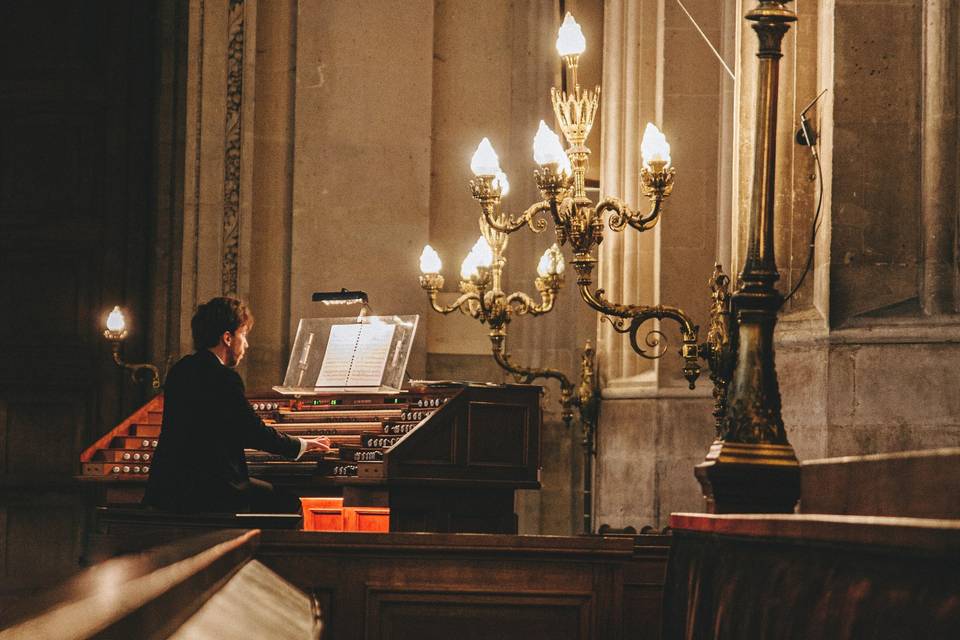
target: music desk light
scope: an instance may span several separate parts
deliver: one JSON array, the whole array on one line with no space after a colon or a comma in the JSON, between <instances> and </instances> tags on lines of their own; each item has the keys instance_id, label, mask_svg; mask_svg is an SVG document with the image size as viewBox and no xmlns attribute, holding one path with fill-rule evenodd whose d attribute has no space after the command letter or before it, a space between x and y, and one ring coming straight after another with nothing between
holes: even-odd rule
<instances>
[{"instance_id":1,"label":"music desk light","mask_svg":"<svg viewBox=\"0 0 960 640\"><path fill-rule=\"evenodd\" d=\"M312 295L312 302L321 302L326 305L348 305L361 304L362 306L357 318L361 318L372 314L372 310L368 303L368 293L359 290L350 291L342 287L340 291L320 292L314 292Z\"/></svg>"}]
</instances>

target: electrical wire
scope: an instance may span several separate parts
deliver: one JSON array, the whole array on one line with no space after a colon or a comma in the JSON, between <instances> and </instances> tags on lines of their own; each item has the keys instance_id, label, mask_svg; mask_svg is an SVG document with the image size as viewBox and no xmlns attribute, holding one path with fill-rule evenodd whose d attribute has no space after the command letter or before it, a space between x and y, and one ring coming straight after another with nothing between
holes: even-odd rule
<instances>
[{"instance_id":1,"label":"electrical wire","mask_svg":"<svg viewBox=\"0 0 960 640\"><path fill-rule=\"evenodd\" d=\"M811 143L810 148L816 164L818 185L819 185L816 211L812 223L812 228L811 235L806 263L803 271L797 283L783 300L782 306L790 300L803 284L805 278L810 271L814 255L815 243L821 222L820 218L824 188L823 182L821 161L815 145ZM805 124L803 124L804 128L804 137L810 142Z\"/></svg>"},{"instance_id":2,"label":"electrical wire","mask_svg":"<svg viewBox=\"0 0 960 640\"><path fill-rule=\"evenodd\" d=\"M690 13L680 0L676 0L677 3L689 19L716 57L728 74L732 80L736 80L735 74L731 70L717 50L703 31Z\"/></svg>"}]
</instances>

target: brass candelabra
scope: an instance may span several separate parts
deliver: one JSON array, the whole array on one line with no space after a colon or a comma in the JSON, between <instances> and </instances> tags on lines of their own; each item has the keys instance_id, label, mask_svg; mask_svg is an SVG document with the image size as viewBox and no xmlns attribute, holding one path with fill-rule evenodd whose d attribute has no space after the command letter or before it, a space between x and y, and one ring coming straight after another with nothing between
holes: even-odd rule
<instances>
[{"instance_id":1,"label":"brass candelabra","mask_svg":"<svg viewBox=\"0 0 960 640\"><path fill-rule=\"evenodd\" d=\"M509 232L500 231L489 224L487 214L479 218L481 235L461 266L460 295L452 304L443 305L438 302L438 295L444 284L439 256L428 244L424 249L420 261L421 270L420 285L427 292L432 308L437 312L445 315L458 311L475 319L488 326L492 355L499 366L511 374L517 382L529 384L538 379L556 379L560 384L561 419L569 428L575 408L579 410L585 466L583 490L584 514L584 531L592 532L592 460L599 405L598 385L594 365L594 349L588 340L581 355L581 381L577 386L559 369L526 367L513 362L506 346L508 327L513 316L525 315L538 316L551 311L564 280L565 260L556 244L547 249L539 261L535 286L540 296L539 303L524 292L505 293L502 288L502 277ZM491 191L495 189L499 199L509 186L501 172L485 184ZM489 215L493 220L502 223L501 212L494 210ZM472 183L475 197L484 205L485 197L477 193L477 183ZM484 138L484 144L489 148L489 142Z\"/></svg>"},{"instance_id":2,"label":"brass candelabra","mask_svg":"<svg viewBox=\"0 0 960 640\"><path fill-rule=\"evenodd\" d=\"M533 173L542 198L517 216L501 213L500 170L498 160L486 140L478 148L472 167L476 177L472 183L474 197L480 202L485 222L495 231L509 233L527 227L538 234L546 229L545 215L552 219L558 245L571 245L578 289L583 300L607 319L617 332L628 334L632 348L642 357L655 360L666 353L662 341L664 334L656 329L647 331L642 346L637 333L648 320L672 320L679 324L684 375L692 389L701 371L700 358L709 364L717 398L717 413L723 412L722 395L729 375L721 363L729 360L727 336L730 332L728 280L718 265L709 285L718 293L711 317L711 329L704 343L698 345L698 328L686 312L676 306L624 304L607 299L602 288L593 288L593 270L597 261L595 254L604 236L605 226L616 233L630 227L639 232L650 231L660 222L666 201L673 189L676 172L670 163L670 148L663 135L653 124L648 124L641 145L644 164L640 174L642 191L651 203L647 212L635 210L617 198L605 198L595 205L586 194L586 175L590 152L587 142L599 106L600 86L585 91L579 84L577 72L579 59L586 46L584 35L568 12L558 34L557 48L570 74L574 92L569 93L555 87L551 89L551 99L555 116L569 145L565 151L558 135L542 121L534 139L534 158L540 168Z\"/></svg>"}]
</instances>

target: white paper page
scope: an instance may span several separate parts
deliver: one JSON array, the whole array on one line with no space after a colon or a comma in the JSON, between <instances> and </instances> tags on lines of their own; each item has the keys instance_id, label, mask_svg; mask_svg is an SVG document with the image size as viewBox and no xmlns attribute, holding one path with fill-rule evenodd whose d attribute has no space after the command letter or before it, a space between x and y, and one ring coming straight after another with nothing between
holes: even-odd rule
<instances>
[{"instance_id":1,"label":"white paper page","mask_svg":"<svg viewBox=\"0 0 960 640\"><path fill-rule=\"evenodd\" d=\"M350 325L335 325L331 327L326 349L318 378L315 387L338 387L347 386L347 380L349 376L360 331L364 325L352 324Z\"/></svg>"},{"instance_id":2,"label":"white paper page","mask_svg":"<svg viewBox=\"0 0 960 640\"><path fill-rule=\"evenodd\" d=\"M352 365L347 380L347 386L380 386L383 374L395 328L394 324L383 324L377 323L360 325L361 329Z\"/></svg>"}]
</instances>

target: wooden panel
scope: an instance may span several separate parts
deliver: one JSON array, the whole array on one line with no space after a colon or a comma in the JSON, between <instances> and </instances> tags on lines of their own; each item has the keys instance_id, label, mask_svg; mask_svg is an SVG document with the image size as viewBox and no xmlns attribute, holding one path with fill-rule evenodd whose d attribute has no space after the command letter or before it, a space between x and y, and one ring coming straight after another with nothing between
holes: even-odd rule
<instances>
[{"instance_id":1,"label":"wooden panel","mask_svg":"<svg viewBox=\"0 0 960 640\"><path fill-rule=\"evenodd\" d=\"M456 464L457 432L458 434L457 421L449 410L439 414L432 418L438 422L432 426L429 437L421 437L417 434L411 437L404 452L403 464L413 467L427 465L451 465Z\"/></svg>"},{"instance_id":2,"label":"wooden panel","mask_svg":"<svg viewBox=\"0 0 960 640\"><path fill-rule=\"evenodd\" d=\"M35 225L44 229L52 237L50 224L63 223L73 227L78 221L76 215L88 220L98 215L97 206L99 169L96 162L103 154L105 113L100 109L87 112L22 114L6 112L0 126L0 139L4 140L0 152L0 204L5 224ZM49 149L58 149L57 153L51 154Z\"/></svg>"},{"instance_id":3,"label":"wooden panel","mask_svg":"<svg viewBox=\"0 0 960 640\"><path fill-rule=\"evenodd\" d=\"M73 513L82 500L72 486L81 444L94 439L146 396L144 386L132 384L111 362L109 348L100 336L101 315L113 304L125 305L138 320L124 348L131 360L140 357L147 343L150 316L147 312L150 246L146 237L154 228L150 190L153 153L154 55L159 28L154 16L157 2L35 0L0 3L0 197L0 306L4 310L0 323L0 498L21 501L7 506L6 546L7 566L3 588L9 590L30 585L41 570L75 570L83 520Z\"/></svg>"},{"instance_id":4,"label":"wooden panel","mask_svg":"<svg viewBox=\"0 0 960 640\"><path fill-rule=\"evenodd\" d=\"M18 394L17 399L0 399L0 416L3 420L3 428L0 434L5 436L2 445L6 455L0 458L0 478L5 484L19 483L63 481L75 474L77 455L81 446L82 426L87 416L87 409L83 395L63 392L54 397L34 394Z\"/></svg>"},{"instance_id":5,"label":"wooden panel","mask_svg":"<svg viewBox=\"0 0 960 640\"><path fill-rule=\"evenodd\" d=\"M521 467L526 466L529 454L528 445L529 414L525 405L509 405L480 402L471 402L468 410L467 439L468 443L467 466Z\"/></svg>"},{"instance_id":6,"label":"wooden panel","mask_svg":"<svg viewBox=\"0 0 960 640\"><path fill-rule=\"evenodd\" d=\"M3 264L4 269L17 275L0 288L0 304L16 313L6 313L0 323L0 338L3 342L42 345L52 340L89 343L94 331L89 306L92 297L89 291L95 273L90 263L91 255L89 251L78 253L62 250L38 251L36 247L7 248Z\"/></svg>"},{"instance_id":7,"label":"wooden panel","mask_svg":"<svg viewBox=\"0 0 960 640\"><path fill-rule=\"evenodd\" d=\"M383 585L368 585L366 619L368 627L366 637L381 640L422 640L426 638L456 638L460 640L486 640L493 638L500 640L529 640L533 638L548 638L556 640L589 638L593 602L589 592L567 592L553 593L465 590L423 590L390 588Z\"/></svg>"},{"instance_id":8,"label":"wooden panel","mask_svg":"<svg viewBox=\"0 0 960 640\"><path fill-rule=\"evenodd\" d=\"M624 572L633 560L633 541L592 537L514 536L414 534L331 534L264 531L258 557L269 567L303 589L331 591L332 609L324 610L324 618L330 622L330 637L340 640L414 637L406 634L419 633L418 639L436 638L590 638L602 640L637 637L637 629L623 627L622 588ZM641 620L642 626L659 628L659 617Z\"/></svg>"},{"instance_id":9,"label":"wooden panel","mask_svg":"<svg viewBox=\"0 0 960 640\"><path fill-rule=\"evenodd\" d=\"M390 529L390 509L382 507L346 507L343 514L344 518L344 530L348 531L367 532L388 532Z\"/></svg>"},{"instance_id":10,"label":"wooden panel","mask_svg":"<svg viewBox=\"0 0 960 640\"><path fill-rule=\"evenodd\" d=\"M5 509L5 568L2 592L12 586L29 587L44 585L73 573L79 569L80 543L78 536L79 528L84 517L82 503L74 499L72 504L61 497L53 496L32 498L29 505L18 499Z\"/></svg>"}]
</instances>

